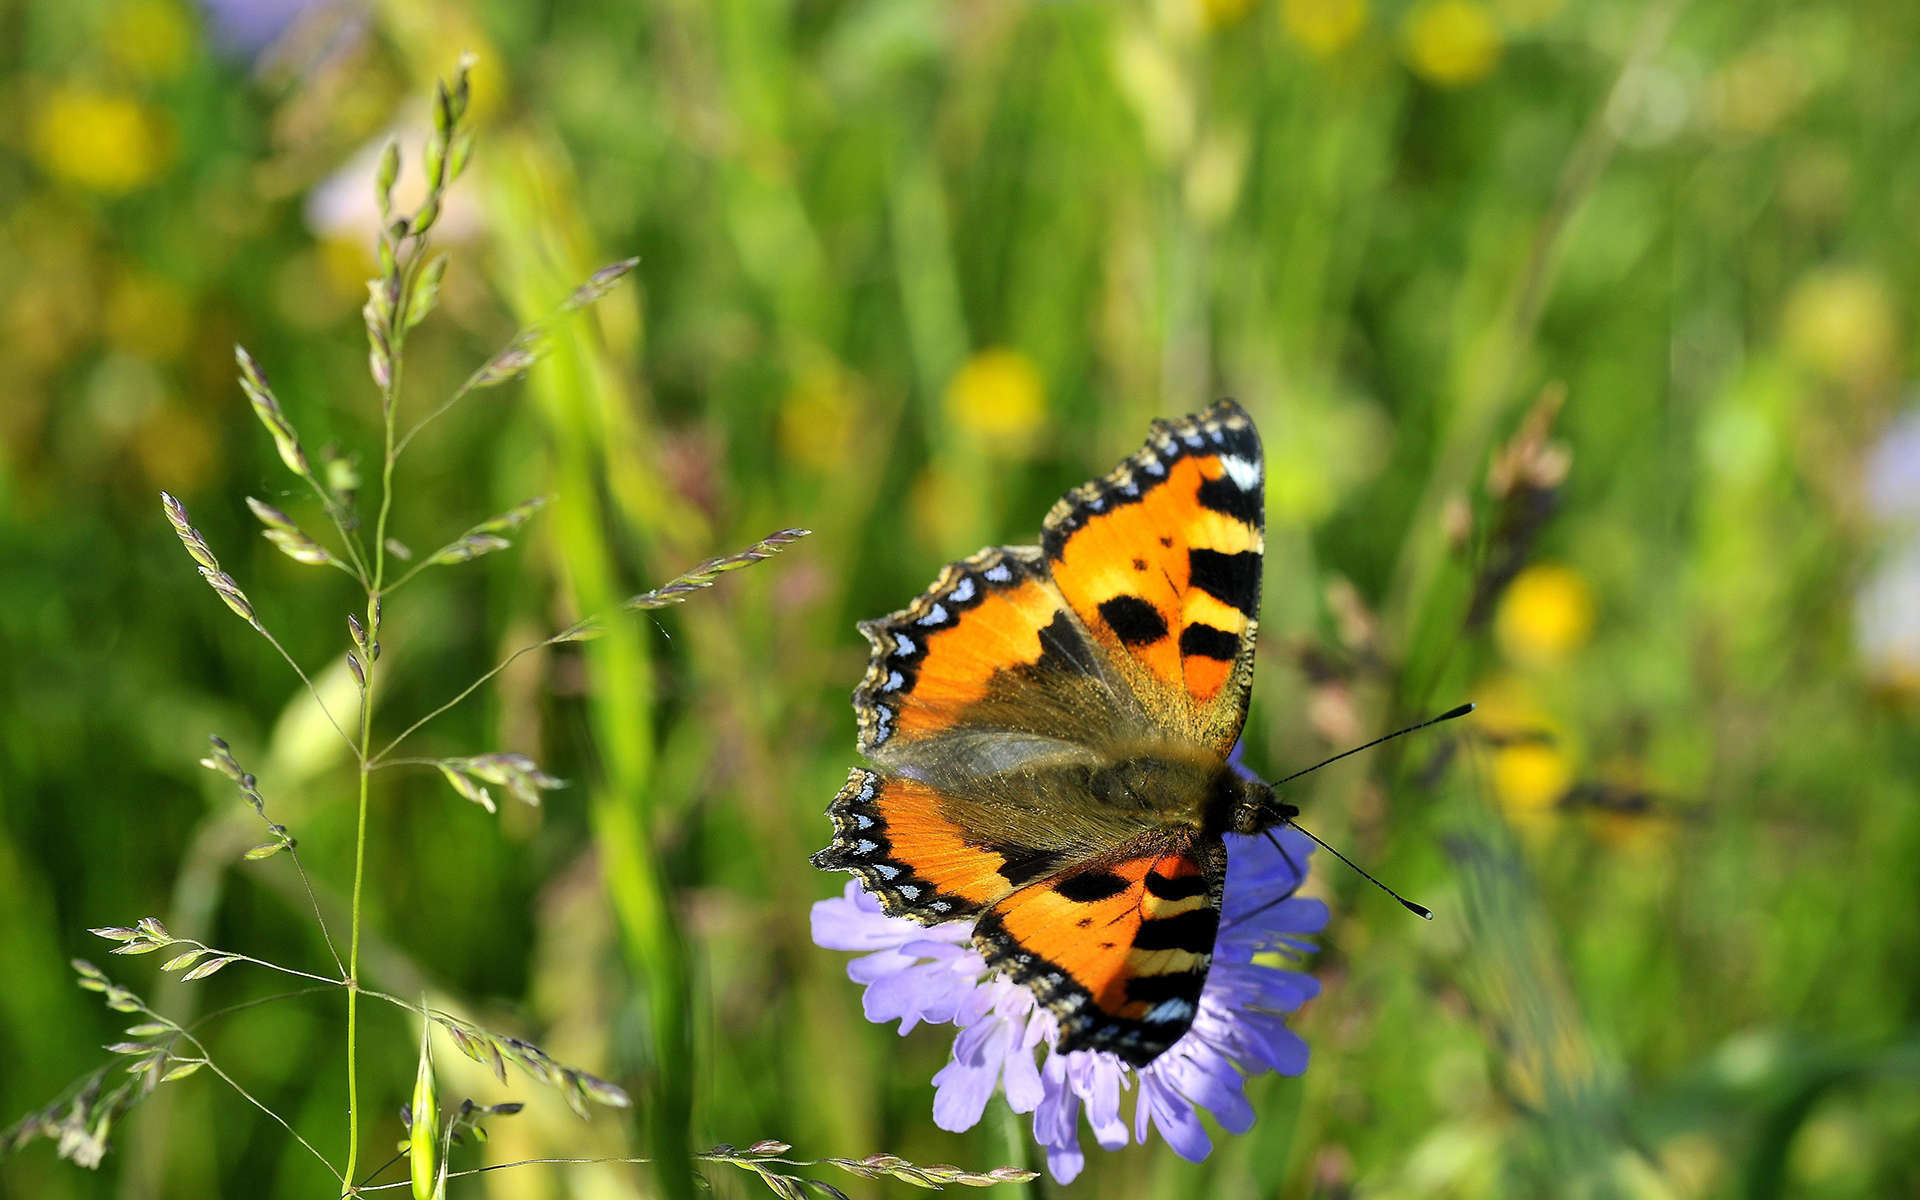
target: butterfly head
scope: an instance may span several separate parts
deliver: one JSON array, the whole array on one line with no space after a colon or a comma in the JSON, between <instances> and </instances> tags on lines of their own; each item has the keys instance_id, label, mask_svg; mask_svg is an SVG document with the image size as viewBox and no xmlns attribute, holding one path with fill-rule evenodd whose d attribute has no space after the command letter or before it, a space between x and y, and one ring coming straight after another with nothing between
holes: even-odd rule
<instances>
[{"instance_id":1,"label":"butterfly head","mask_svg":"<svg viewBox=\"0 0 1920 1200\"><path fill-rule=\"evenodd\" d=\"M1228 784L1232 796L1228 826L1233 832L1245 835L1256 835L1289 821L1299 813L1299 808L1278 799L1269 785L1233 773Z\"/></svg>"}]
</instances>

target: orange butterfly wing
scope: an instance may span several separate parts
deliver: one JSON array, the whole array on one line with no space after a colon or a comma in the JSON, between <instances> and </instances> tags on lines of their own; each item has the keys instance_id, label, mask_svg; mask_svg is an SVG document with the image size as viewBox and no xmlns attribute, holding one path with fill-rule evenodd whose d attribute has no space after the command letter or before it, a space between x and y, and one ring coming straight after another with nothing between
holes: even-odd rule
<instances>
[{"instance_id":1,"label":"orange butterfly wing","mask_svg":"<svg viewBox=\"0 0 1920 1200\"><path fill-rule=\"evenodd\" d=\"M1105 684L1097 650L1052 583L1037 547L991 548L944 570L931 589L906 609L859 626L874 650L867 673L854 695L861 749L880 770L857 769L827 809L835 825L835 841L812 859L821 868L854 871L888 913L930 923L973 915L1019 886L1136 835L1140 823L1084 810L1084 774L1101 760L1089 745L1120 730L1150 728L1144 710Z\"/></svg>"},{"instance_id":2,"label":"orange butterfly wing","mask_svg":"<svg viewBox=\"0 0 1920 1200\"><path fill-rule=\"evenodd\" d=\"M1145 714L1104 685L1097 649L1051 580L1041 553L1033 547L998 547L946 567L930 589L905 610L859 625L874 650L864 679L853 695L859 725L858 750L882 764L925 759L943 742L979 749L982 735L1017 735L1067 744L1111 733L1126 709L1126 726L1146 728Z\"/></svg>"},{"instance_id":3,"label":"orange butterfly wing","mask_svg":"<svg viewBox=\"0 0 1920 1200\"><path fill-rule=\"evenodd\" d=\"M1108 475L1073 490L1056 504L1046 520L1042 542L1054 583L1098 644L1119 662L1133 690L1163 724L1224 756L1240 735L1251 685L1264 540L1262 447L1252 420L1230 399L1177 422L1156 422L1145 446Z\"/></svg>"},{"instance_id":4,"label":"orange butterfly wing","mask_svg":"<svg viewBox=\"0 0 1920 1200\"><path fill-rule=\"evenodd\" d=\"M991 965L1028 987L1061 1021L1061 1049L1109 1049L1139 1066L1183 1035L1196 1012L1219 922L1226 854L1218 836L1179 816L1181 797L1138 793L1181 787L1218 769L1243 725L1251 680L1263 544L1261 443L1245 412L1230 400L1177 422L1156 422L1146 445L1112 473L1068 493L1046 517L1041 547L993 547L948 568L909 608L860 626L874 652L855 697L860 748L878 770L856 769L829 808L836 836L812 861L821 868L853 871L888 913L926 923L977 917L973 939ZM1146 761L1172 770L1126 773Z\"/></svg>"},{"instance_id":5,"label":"orange butterfly wing","mask_svg":"<svg viewBox=\"0 0 1920 1200\"><path fill-rule=\"evenodd\" d=\"M854 872L887 913L934 924L977 912L1009 893L1013 886L1005 873L1010 857L970 841L967 831L941 813L941 793L925 784L906 777L887 778L857 767L829 810L835 824L835 841L812 858L817 867Z\"/></svg>"},{"instance_id":6,"label":"orange butterfly wing","mask_svg":"<svg viewBox=\"0 0 1920 1200\"><path fill-rule=\"evenodd\" d=\"M1196 1015L1219 926L1226 852L1219 839L1185 830L1153 833L1104 860L1077 865L999 900L978 920L973 938L989 964L1025 986L1060 1020L1060 1050L1110 1050L1135 1065L1145 1065L1183 1035Z\"/></svg>"}]
</instances>

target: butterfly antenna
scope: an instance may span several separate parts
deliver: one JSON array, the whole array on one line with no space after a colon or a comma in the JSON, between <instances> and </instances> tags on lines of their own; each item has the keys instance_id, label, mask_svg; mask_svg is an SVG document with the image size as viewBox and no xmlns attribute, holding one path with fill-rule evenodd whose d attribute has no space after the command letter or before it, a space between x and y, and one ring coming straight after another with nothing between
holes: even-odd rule
<instances>
[{"instance_id":1,"label":"butterfly antenna","mask_svg":"<svg viewBox=\"0 0 1920 1200\"><path fill-rule=\"evenodd\" d=\"M1406 898L1359 866L1335 848L1289 818L1286 823L1332 854L1350 868L1400 903L1405 908L1424 919L1431 921L1433 917L1431 910Z\"/></svg>"},{"instance_id":2,"label":"butterfly antenna","mask_svg":"<svg viewBox=\"0 0 1920 1200\"><path fill-rule=\"evenodd\" d=\"M1276 789L1291 781L1352 755L1379 745L1393 739L1424 728L1469 714L1475 710L1476 704L1469 702L1456 707L1440 715L1393 732L1331 757L1315 765L1292 774L1269 785Z\"/></svg>"},{"instance_id":3,"label":"butterfly antenna","mask_svg":"<svg viewBox=\"0 0 1920 1200\"><path fill-rule=\"evenodd\" d=\"M1440 715L1393 732L1331 757L1313 766L1294 773L1270 785L1276 789L1284 784L1349 756L1409 733L1469 714L1475 710L1475 705L1471 702L1457 706ZM1431 910L1406 898L1289 817L1285 822L1337 858L1355 872L1393 898L1408 910L1429 921L1433 919ZM1291 857L1268 829L1268 835L1292 867Z\"/></svg>"}]
</instances>

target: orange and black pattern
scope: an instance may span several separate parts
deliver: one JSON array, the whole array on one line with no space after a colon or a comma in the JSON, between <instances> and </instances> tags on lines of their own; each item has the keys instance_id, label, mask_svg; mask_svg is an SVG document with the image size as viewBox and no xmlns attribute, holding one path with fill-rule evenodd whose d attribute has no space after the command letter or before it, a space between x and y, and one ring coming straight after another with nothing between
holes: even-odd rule
<instances>
[{"instance_id":1,"label":"orange and black pattern","mask_svg":"<svg viewBox=\"0 0 1920 1200\"><path fill-rule=\"evenodd\" d=\"M968 918L987 964L1027 987L1060 1020L1061 1050L1105 1049L1141 1066L1183 1036L1196 1014L1218 928L1225 864L1216 799L1230 773L1224 762L1245 720L1257 626L1263 545L1262 448L1249 416L1228 400L1177 422L1155 422L1145 446L1108 475L1068 492L1045 519L1040 546L994 547L945 568L931 588L905 609L859 626L873 648L867 673L854 693L859 749L874 765L855 769L829 808L835 836L813 863L855 873L887 913L930 924Z\"/></svg>"},{"instance_id":2,"label":"orange and black pattern","mask_svg":"<svg viewBox=\"0 0 1920 1200\"><path fill-rule=\"evenodd\" d=\"M976 924L973 940L990 965L1030 989L1060 1022L1059 1050L1097 1049L1109 1051L1137 1066L1149 1062L1183 1036L1196 1015L1219 926L1226 853L1219 840L1179 833L1150 836L1124 858L1075 867L999 900Z\"/></svg>"},{"instance_id":3,"label":"orange and black pattern","mask_svg":"<svg viewBox=\"0 0 1920 1200\"><path fill-rule=\"evenodd\" d=\"M1201 414L1174 423L1156 422L1144 447L1109 475L1076 488L1055 505L1045 522L1042 543L1055 584L1097 641L1124 664L1137 690L1167 722L1204 745L1226 754L1238 738L1251 681L1264 545L1262 448L1251 421L1237 403L1226 400Z\"/></svg>"}]
</instances>

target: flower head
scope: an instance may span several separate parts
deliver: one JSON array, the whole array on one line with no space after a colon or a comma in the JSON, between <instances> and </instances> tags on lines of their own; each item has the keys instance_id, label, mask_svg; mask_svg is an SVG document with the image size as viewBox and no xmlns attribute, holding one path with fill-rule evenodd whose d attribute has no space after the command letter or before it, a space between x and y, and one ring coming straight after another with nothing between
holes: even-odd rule
<instances>
[{"instance_id":1,"label":"flower head","mask_svg":"<svg viewBox=\"0 0 1920 1200\"><path fill-rule=\"evenodd\" d=\"M1330 57L1351 44L1364 29L1369 16L1367 0L1283 0L1280 10L1284 28L1290 38L1318 57Z\"/></svg>"},{"instance_id":2,"label":"flower head","mask_svg":"<svg viewBox=\"0 0 1920 1200\"><path fill-rule=\"evenodd\" d=\"M1026 354L1007 348L991 348L977 353L964 364L949 383L945 398L946 412L960 430L996 446L1016 450L1029 443L1046 419L1045 385L1039 367Z\"/></svg>"},{"instance_id":3,"label":"flower head","mask_svg":"<svg viewBox=\"0 0 1920 1200\"><path fill-rule=\"evenodd\" d=\"M1501 33L1489 9L1477 0L1423 0L1407 12L1403 25L1407 60L1413 71L1426 81L1440 87L1463 87L1482 81L1495 68L1502 49Z\"/></svg>"},{"instance_id":4,"label":"flower head","mask_svg":"<svg viewBox=\"0 0 1920 1200\"><path fill-rule=\"evenodd\" d=\"M1014 1112L1031 1114L1034 1138L1046 1150L1050 1173L1063 1183L1074 1179L1085 1165L1079 1130L1083 1113L1098 1145L1107 1150L1146 1140L1155 1129L1181 1157L1197 1162L1208 1154L1212 1144L1198 1117L1204 1108L1229 1132L1246 1132L1255 1116L1242 1090L1246 1076L1270 1070L1297 1076L1307 1067L1308 1047L1285 1023L1285 1015L1318 993L1317 980L1272 964L1307 951L1303 936L1323 929L1329 915L1322 901L1295 897L1312 843L1289 829L1275 839L1227 836L1228 868L1222 918L1197 1017L1183 1038L1138 1070L1108 1051L1059 1052L1057 1022L1024 987L989 973L964 921L927 928L886 914L855 880L840 897L817 902L812 911L813 940L824 947L864 953L848 965L848 976L865 987L864 1014L875 1023L899 1020L902 1035L921 1022L957 1025L950 1061L935 1076L934 1123L953 1132L977 1124L996 1090ZM1137 1086L1130 1122L1122 1116L1123 1094Z\"/></svg>"},{"instance_id":5,"label":"flower head","mask_svg":"<svg viewBox=\"0 0 1920 1200\"><path fill-rule=\"evenodd\" d=\"M1495 616L1495 638L1508 658L1527 666L1547 666L1563 661L1586 641L1592 630L1594 616L1592 594L1583 576L1566 566L1539 563L1520 572L1505 589Z\"/></svg>"}]
</instances>

